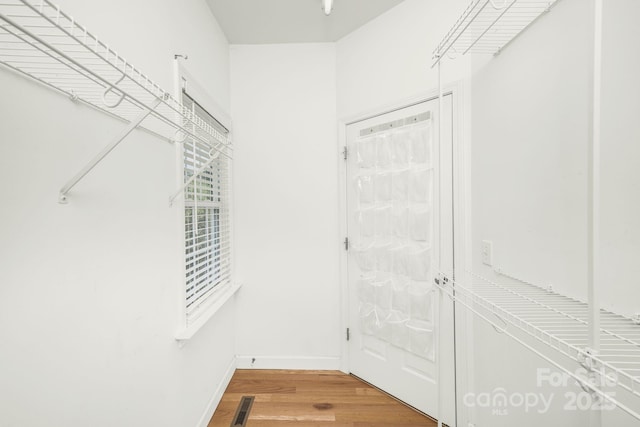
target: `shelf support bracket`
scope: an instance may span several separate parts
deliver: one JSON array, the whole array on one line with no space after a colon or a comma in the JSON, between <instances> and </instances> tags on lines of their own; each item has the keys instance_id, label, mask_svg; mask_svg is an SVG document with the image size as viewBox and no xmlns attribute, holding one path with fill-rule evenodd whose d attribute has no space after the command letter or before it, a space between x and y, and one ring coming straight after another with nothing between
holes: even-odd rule
<instances>
[{"instance_id":1,"label":"shelf support bracket","mask_svg":"<svg viewBox=\"0 0 640 427\"><path fill-rule=\"evenodd\" d=\"M211 158L190 177L169 199L169 205L172 206L175 200L180 194L184 192L187 187L205 170L219 157L220 152L214 153L212 152L216 150L211 150L210 154Z\"/></svg>"},{"instance_id":2,"label":"shelf support bracket","mask_svg":"<svg viewBox=\"0 0 640 427\"><path fill-rule=\"evenodd\" d=\"M62 187L59 193L59 197L58 202L62 204L68 203L68 199L67 196L70 190L80 181L117 146L135 129L139 126L146 117L153 112L158 105L162 102L162 99L157 98L152 102L150 107L145 107L141 113L124 129L98 154L81 170Z\"/></svg>"}]
</instances>

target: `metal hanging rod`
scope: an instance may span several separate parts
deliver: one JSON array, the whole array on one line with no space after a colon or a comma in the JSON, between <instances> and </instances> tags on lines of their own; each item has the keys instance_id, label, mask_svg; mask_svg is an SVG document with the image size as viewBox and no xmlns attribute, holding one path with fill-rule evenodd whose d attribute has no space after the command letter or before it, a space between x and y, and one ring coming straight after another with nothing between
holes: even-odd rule
<instances>
[{"instance_id":1,"label":"metal hanging rod","mask_svg":"<svg viewBox=\"0 0 640 427\"><path fill-rule=\"evenodd\" d=\"M544 13L549 11L559 0L473 0L435 49L432 56L434 67L444 56L464 55L468 53L480 53L497 54L514 40L521 33Z\"/></svg>"},{"instance_id":2,"label":"metal hanging rod","mask_svg":"<svg viewBox=\"0 0 640 427\"><path fill-rule=\"evenodd\" d=\"M141 127L170 141L181 142L188 137L206 145L226 157L232 158L233 148L228 138L164 90L120 55L48 0L4 0L0 5L0 62L6 67L67 95L73 100L84 103L130 123L127 134L137 127ZM68 192L78 181L71 180L61 191L60 200L64 202ZM80 179L95 166L94 160L75 177ZM119 143L122 138L117 138L108 147Z\"/></svg>"}]
</instances>

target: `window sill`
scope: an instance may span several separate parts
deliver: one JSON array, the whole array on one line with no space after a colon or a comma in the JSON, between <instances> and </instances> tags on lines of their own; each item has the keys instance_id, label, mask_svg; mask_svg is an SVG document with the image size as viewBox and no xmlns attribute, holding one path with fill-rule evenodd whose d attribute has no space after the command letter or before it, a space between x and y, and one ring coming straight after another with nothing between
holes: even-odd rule
<instances>
[{"instance_id":1,"label":"window sill","mask_svg":"<svg viewBox=\"0 0 640 427\"><path fill-rule=\"evenodd\" d=\"M175 334L175 339L180 342L186 341L190 339L219 311L236 293L241 288L241 284L233 283L224 290L221 293L217 298L195 322L187 327L182 329Z\"/></svg>"}]
</instances>

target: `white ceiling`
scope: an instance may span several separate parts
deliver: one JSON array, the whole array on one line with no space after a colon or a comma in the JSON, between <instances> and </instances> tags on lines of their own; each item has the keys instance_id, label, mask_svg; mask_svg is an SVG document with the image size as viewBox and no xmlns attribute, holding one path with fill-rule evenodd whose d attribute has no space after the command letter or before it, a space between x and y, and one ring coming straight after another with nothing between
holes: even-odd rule
<instances>
[{"instance_id":1,"label":"white ceiling","mask_svg":"<svg viewBox=\"0 0 640 427\"><path fill-rule=\"evenodd\" d=\"M325 16L321 7L321 0L206 0L231 44L301 43L306 42L331 42L336 41L388 10L402 2L404 0L335 0L334 9L330 16Z\"/></svg>"}]
</instances>

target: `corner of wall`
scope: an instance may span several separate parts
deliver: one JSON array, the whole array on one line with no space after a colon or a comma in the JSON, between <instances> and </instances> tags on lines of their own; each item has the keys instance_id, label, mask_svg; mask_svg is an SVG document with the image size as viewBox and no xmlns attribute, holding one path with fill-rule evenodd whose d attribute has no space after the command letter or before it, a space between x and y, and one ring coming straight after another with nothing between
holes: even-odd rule
<instances>
[{"instance_id":1,"label":"corner of wall","mask_svg":"<svg viewBox=\"0 0 640 427\"><path fill-rule=\"evenodd\" d=\"M221 401L225 391L231 381L237 367L237 359L235 356L228 365L224 375L221 379L205 410L197 424L197 427L207 427L218 406Z\"/></svg>"}]
</instances>

